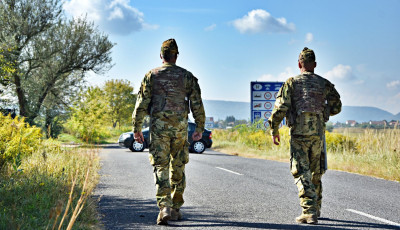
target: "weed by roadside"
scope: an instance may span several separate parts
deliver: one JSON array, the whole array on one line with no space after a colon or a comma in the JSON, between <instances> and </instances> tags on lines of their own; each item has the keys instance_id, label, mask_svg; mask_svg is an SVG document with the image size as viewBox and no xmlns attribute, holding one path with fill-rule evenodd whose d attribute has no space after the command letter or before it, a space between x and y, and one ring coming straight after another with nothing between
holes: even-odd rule
<instances>
[{"instance_id":1,"label":"weed by roadside","mask_svg":"<svg viewBox=\"0 0 400 230\"><path fill-rule=\"evenodd\" d=\"M12 139L16 133L14 132L0 140L2 146L6 146L0 152L2 156L16 145L18 154L13 154L11 160L5 162L0 170L0 229L91 229L96 223L96 211L94 205L85 205L97 182L99 163L96 150L90 149L69 149L63 148L56 142L52 140L43 140L35 137L36 144L31 144L30 148L22 148L19 143L13 144ZM19 120L21 130L17 132L20 138L31 136L24 125L23 120ZM0 128L7 130L7 126L11 126L13 122L2 122ZM2 117L4 121L12 118Z\"/></svg>"}]
</instances>

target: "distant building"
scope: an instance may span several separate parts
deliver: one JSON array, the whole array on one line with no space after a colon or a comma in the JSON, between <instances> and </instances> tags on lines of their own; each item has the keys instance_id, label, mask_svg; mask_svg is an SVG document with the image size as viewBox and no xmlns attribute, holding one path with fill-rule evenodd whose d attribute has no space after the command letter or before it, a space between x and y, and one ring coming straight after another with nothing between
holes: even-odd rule
<instances>
[{"instance_id":1,"label":"distant building","mask_svg":"<svg viewBox=\"0 0 400 230\"><path fill-rule=\"evenodd\" d=\"M337 121L333 123L333 127L337 128L342 127L345 125L345 124L338 121Z\"/></svg>"},{"instance_id":2,"label":"distant building","mask_svg":"<svg viewBox=\"0 0 400 230\"><path fill-rule=\"evenodd\" d=\"M351 125L349 126L353 127L357 124L359 124L354 120L347 120L346 123L346 125Z\"/></svg>"},{"instance_id":3,"label":"distant building","mask_svg":"<svg viewBox=\"0 0 400 230\"><path fill-rule=\"evenodd\" d=\"M391 127L399 127L399 123L400 125L399 121L391 120L393 121L391 121L387 124Z\"/></svg>"},{"instance_id":4,"label":"distant building","mask_svg":"<svg viewBox=\"0 0 400 230\"><path fill-rule=\"evenodd\" d=\"M383 126L387 126L388 124L386 120L382 120L384 121L370 121L369 123L370 125Z\"/></svg>"}]
</instances>

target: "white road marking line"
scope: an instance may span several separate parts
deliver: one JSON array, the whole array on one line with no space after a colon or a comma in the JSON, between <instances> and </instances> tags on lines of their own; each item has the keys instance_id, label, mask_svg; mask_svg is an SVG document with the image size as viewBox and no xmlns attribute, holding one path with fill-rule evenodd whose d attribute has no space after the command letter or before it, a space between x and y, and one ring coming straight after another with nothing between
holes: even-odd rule
<instances>
[{"instance_id":1,"label":"white road marking line","mask_svg":"<svg viewBox=\"0 0 400 230\"><path fill-rule=\"evenodd\" d=\"M239 173L223 168L219 167L215 167L217 168L231 173L238 175L244 175Z\"/></svg>"},{"instance_id":2,"label":"white road marking line","mask_svg":"<svg viewBox=\"0 0 400 230\"><path fill-rule=\"evenodd\" d=\"M400 224L395 222L390 221L382 218L371 215L363 212L351 209L345 209L348 211L361 215L365 216L372 219L380 221L387 224L395 226L400 227Z\"/></svg>"}]
</instances>

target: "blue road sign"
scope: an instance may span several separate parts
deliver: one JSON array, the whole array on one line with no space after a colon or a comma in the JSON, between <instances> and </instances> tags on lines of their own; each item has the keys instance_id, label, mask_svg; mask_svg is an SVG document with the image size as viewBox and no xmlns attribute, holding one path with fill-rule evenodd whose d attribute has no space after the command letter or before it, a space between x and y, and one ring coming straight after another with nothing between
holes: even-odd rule
<instances>
[{"instance_id":1,"label":"blue road sign","mask_svg":"<svg viewBox=\"0 0 400 230\"><path fill-rule=\"evenodd\" d=\"M271 115L277 95L279 90L283 84L283 82L251 82L251 105L250 103L251 109L251 113L250 115L252 124L262 118L265 128L268 128L268 119ZM282 122L283 126L285 123L285 118Z\"/></svg>"}]
</instances>

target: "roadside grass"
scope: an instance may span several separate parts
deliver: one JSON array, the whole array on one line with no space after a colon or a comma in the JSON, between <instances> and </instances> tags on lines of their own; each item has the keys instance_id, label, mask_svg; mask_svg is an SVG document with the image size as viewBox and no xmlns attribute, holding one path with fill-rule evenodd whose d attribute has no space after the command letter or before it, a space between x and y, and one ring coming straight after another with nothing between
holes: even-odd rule
<instances>
[{"instance_id":1,"label":"roadside grass","mask_svg":"<svg viewBox=\"0 0 400 230\"><path fill-rule=\"evenodd\" d=\"M98 181L99 160L96 149L84 148L63 148L55 139L44 140L38 137L28 139L36 128L27 126L22 119L2 116L0 127L2 131L0 141L0 157L9 156L7 161L0 168L0 229L98 229L97 216L95 202L91 200L90 196ZM15 131L4 132L12 127ZM24 146L29 143L30 148Z\"/></svg>"},{"instance_id":2,"label":"roadside grass","mask_svg":"<svg viewBox=\"0 0 400 230\"><path fill-rule=\"evenodd\" d=\"M7 166L2 169L0 176L0 229L92 229L97 223L96 208L92 201L85 207L85 203L95 187L97 183L98 179L99 160L94 149L63 149L59 145L50 143L45 141L38 150L31 155L22 160L22 163L16 172L12 166ZM77 221L73 224L75 217ZM81 213L77 212L81 209Z\"/></svg>"},{"instance_id":3,"label":"roadside grass","mask_svg":"<svg viewBox=\"0 0 400 230\"><path fill-rule=\"evenodd\" d=\"M67 144L82 144L83 142L83 141L73 135L67 133L63 133L59 135L57 139L59 142Z\"/></svg>"},{"instance_id":4,"label":"roadside grass","mask_svg":"<svg viewBox=\"0 0 400 230\"><path fill-rule=\"evenodd\" d=\"M110 127L106 129L107 131L100 136L102 137L95 140L90 144L110 144L117 143L119 137L122 133L131 131L133 127L129 126L123 126L115 128ZM76 144L85 145L87 142L78 136L74 135L70 133L63 133L61 134L60 134L57 140L61 143L64 144Z\"/></svg>"},{"instance_id":5,"label":"roadside grass","mask_svg":"<svg viewBox=\"0 0 400 230\"><path fill-rule=\"evenodd\" d=\"M400 182L400 128L395 129L381 130L365 129L356 133L345 129L338 133L334 132L332 133L326 132L326 136L328 156L328 168L338 170L367 175ZM289 130L286 126L280 129L281 139L281 145L277 146L273 145L271 137L267 131L256 129L254 125L250 127L242 125L229 130L213 130L213 149L227 153L240 156L289 162L290 157L289 148Z\"/></svg>"},{"instance_id":6,"label":"roadside grass","mask_svg":"<svg viewBox=\"0 0 400 230\"><path fill-rule=\"evenodd\" d=\"M364 129L363 132L354 137L353 137L355 145L350 148L340 149L340 148L328 150L328 161L330 165L330 168L345 171L368 175L390 180L394 180L400 182L400 131L399 127L394 129L377 130L371 129ZM344 129L340 135L348 137L355 136Z\"/></svg>"}]
</instances>

